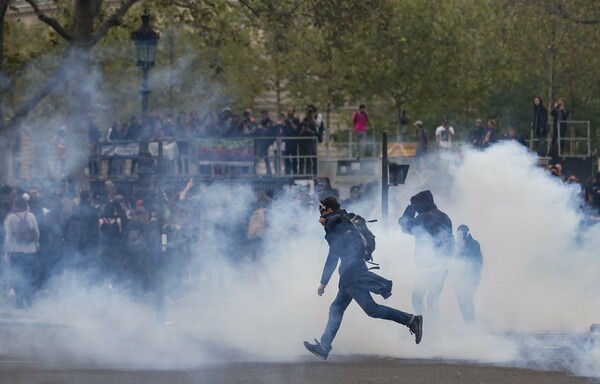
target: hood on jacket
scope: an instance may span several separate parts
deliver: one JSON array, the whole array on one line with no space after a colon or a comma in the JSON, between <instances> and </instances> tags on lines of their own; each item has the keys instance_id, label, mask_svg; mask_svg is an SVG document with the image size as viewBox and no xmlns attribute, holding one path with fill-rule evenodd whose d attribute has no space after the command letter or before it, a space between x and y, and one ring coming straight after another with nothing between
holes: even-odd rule
<instances>
[{"instance_id":1,"label":"hood on jacket","mask_svg":"<svg viewBox=\"0 0 600 384\"><path fill-rule=\"evenodd\" d=\"M437 208L434 202L432 192L429 190L419 192L410 199L411 205L413 205L418 213L428 212Z\"/></svg>"}]
</instances>

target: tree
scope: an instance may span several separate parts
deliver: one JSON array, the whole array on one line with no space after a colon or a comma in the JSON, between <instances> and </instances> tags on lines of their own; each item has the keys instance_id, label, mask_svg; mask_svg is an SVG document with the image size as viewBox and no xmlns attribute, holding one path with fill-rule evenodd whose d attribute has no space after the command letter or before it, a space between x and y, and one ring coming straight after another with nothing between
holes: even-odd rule
<instances>
[{"instance_id":1,"label":"tree","mask_svg":"<svg viewBox=\"0 0 600 384\"><path fill-rule=\"evenodd\" d=\"M123 18L128 11L138 0L126 0L107 16L102 0L75 0L67 28L55 18L50 16L42 10L36 0L26 0L40 20L49 26L65 43L62 58L47 79L33 90L22 104L16 108L6 123L0 124L0 134L6 135L17 129L22 120L46 97L60 85L68 81L73 84L71 93L65 95L68 101L69 114L72 128L69 133L74 142L81 142L87 125L87 113L90 108L89 102L93 89L87 87L92 67L92 48L105 37L109 30L121 24ZM83 149L74 147L71 153L74 161L80 164L85 154ZM0 4L1 16L5 15L7 1ZM57 8L65 5L56 2Z\"/></svg>"}]
</instances>

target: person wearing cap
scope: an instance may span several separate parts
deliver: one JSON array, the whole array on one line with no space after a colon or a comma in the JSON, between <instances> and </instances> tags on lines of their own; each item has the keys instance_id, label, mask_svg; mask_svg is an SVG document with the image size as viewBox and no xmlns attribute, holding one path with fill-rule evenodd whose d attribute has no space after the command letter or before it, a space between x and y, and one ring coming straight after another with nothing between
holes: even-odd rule
<instances>
[{"instance_id":1,"label":"person wearing cap","mask_svg":"<svg viewBox=\"0 0 600 384\"><path fill-rule=\"evenodd\" d=\"M475 323L475 314L473 298L476 290L479 286L483 261L482 254L479 242L474 239L469 232L469 226L462 224L457 229L457 234L456 249L450 264L449 278L453 286L464 322L470 324Z\"/></svg>"},{"instance_id":2,"label":"person wearing cap","mask_svg":"<svg viewBox=\"0 0 600 384\"><path fill-rule=\"evenodd\" d=\"M435 325L439 317L439 297L443 288L448 272L448 260L452 256L454 248L454 239L451 220L446 214L438 209L434 201L431 191L424 190L411 197L410 203L398 221L402 231L415 236L414 258L415 272L415 281L411 299L415 311L419 313L426 313L430 325Z\"/></svg>"},{"instance_id":3,"label":"person wearing cap","mask_svg":"<svg viewBox=\"0 0 600 384\"><path fill-rule=\"evenodd\" d=\"M415 153L416 163L416 167L419 171L422 167L422 159L426 154L429 148L429 142L428 138L427 133L424 128L422 120L418 120L414 123L415 131L416 146Z\"/></svg>"},{"instance_id":4,"label":"person wearing cap","mask_svg":"<svg viewBox=\"0 0 600 384\"><path fill-rule=\"evenodd\" d=\"M378 304L373 300L371 293L379 294L386 299L391 295L392 282L372 272L366 267L364 245L355 235L350 226L354 226L350 217L360 218L343 210L335 197L329 196L320 202L320 217L319 222L324 226L326 239L329 245L329 251L317 292L319 296L323 295L333 273L340 261L338 292L330 307L329 314L329 319L320 341L315 340L315 345L305 341L304 345L310 352L323 359L327 359L329 353L332 349L332 343L340 326L344 312L354 299L367 315L371 317L390 320L408 327L411 333L415 335L415 342L419 344L422 337L422 316L409 314L396 309Z\"/></svg>"},{"instance_id":5,"label":"person wearing cap","mask_svg":"<svg viewBox=\"0 0 600 384\"><path fill-rule=\"evenodd\" d=\"M482 141L484 133L484 131L483 124L481 119L476 119L475 121L475 125L469 133L468 139L468 144L474 148L481 148Z\"/></svg>"},{"instance_id":6,"label":"person wearing cap","mask_svg":"<svg viewBox=\"0 0 600 384\"><path fill-rule=\"evenodd\" d=\"M436 128L435 134L436 140L436 144L439 150L444 151L450 151L452 148L452 139L455 133L453 126L449 126L448 119L443 117L441 126Z\"/></svg>"}]
</instances>

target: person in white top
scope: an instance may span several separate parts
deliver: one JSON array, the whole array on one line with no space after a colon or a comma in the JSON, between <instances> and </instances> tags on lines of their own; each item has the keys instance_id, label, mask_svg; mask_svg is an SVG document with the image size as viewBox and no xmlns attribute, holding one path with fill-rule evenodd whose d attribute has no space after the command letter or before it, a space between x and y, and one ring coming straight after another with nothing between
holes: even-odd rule
<instances>
[{"instance_id":1,"label":"person in white top","mask_svg":"<svg viewBox=\"0 0 600 384\"><path fill-rule=\"evenodd\" d=\"M436 142L438 149L446 151L450 151L452 148L452 138L455 134L453 126L449 126L447 118L442 118L442 125L436 128L435 132Z\"/></svg>"},{"instance_id":2,"label":"person in white top","mask_svg":"<svg viewBox=\"0 0 600 384\"><path fill-rule=\"evenodd\" d=\"M27 201L23 197L19 197L15 199L12 213L8 214L4 222L5 230L5 247L6 257L10 265L10 284L15 293L15 303L17 307L23 307L31 303L32 298L40 271L40 262L38 258L39 239L40 235L36 218L34 214L28 211Z\"/></svg>"}]
</instances>

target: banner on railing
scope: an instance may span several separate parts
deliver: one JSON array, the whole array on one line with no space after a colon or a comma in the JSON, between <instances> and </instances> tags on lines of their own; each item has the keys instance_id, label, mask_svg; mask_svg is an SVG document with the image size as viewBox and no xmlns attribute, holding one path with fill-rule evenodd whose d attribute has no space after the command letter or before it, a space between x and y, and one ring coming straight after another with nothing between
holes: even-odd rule
<instances>
[{"instance_id":1,"label":"banner on railing","mask_svg":"<svg viewBox=\"0 0 600 384\"><path fill-rule=\"evenodd\" d=\"M100 150L101 158L130 158L137 157L139 153L139 143L135 142L125 142L121 143L102 143Z\"/></svg>"},{"instance_id":2,"label":"banner on railing","mask_svg":"<svg viewBox=\"0 0 600 384\"><path fill-rule=\"evenodd\" d=\"M198 142L198 161L229 162L253 162L253 141L250 139L206 139Z\"/></svg>"}]
</instances>

